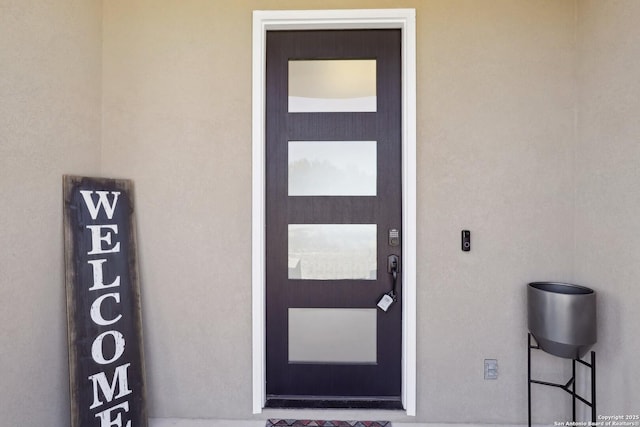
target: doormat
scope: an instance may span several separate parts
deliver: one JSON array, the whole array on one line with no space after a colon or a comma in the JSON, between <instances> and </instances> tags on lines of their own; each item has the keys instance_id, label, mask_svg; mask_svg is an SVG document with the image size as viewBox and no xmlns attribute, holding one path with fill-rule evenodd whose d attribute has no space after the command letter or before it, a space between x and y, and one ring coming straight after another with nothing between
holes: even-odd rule
<instances>
[{"instance_id":1,"label":"doormat","mask_svg":"<svg viewBox=\"0 0 640 427\"><path fill-rule=\"evenodd\" d=\"M342 427L391 427L391 422L387 421L347 421L325 420L305 420L283 419L269 419L266 424L266 427Z\"/></svg>"}]
</instances>

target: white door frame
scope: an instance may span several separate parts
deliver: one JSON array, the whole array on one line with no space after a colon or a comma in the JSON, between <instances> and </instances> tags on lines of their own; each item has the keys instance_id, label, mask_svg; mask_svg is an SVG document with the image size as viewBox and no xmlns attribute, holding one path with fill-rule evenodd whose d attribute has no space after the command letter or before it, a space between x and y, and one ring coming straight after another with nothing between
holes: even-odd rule
<instances>
[{"instance_id":1,"label":"white door frame","mask_svg":"<svg viewBox=\"0 0 640 427\"><path fill-rule=\"evenodd\" d=\"M266 343L265 338L265 121L265 79L266 31L271 30L346 29L361 29L396 28L402 31L402 182L403 193L402 220L402 237L403 269L402 279L403 299L402 382L402 401L408 416L415 416L416 412L416 209L416 66L415 9L368 9L346 10L274 10L253 12L252 126L252 289L253 413L261 413L266 399L265 384Z\"/></svg>"}]
</instances>

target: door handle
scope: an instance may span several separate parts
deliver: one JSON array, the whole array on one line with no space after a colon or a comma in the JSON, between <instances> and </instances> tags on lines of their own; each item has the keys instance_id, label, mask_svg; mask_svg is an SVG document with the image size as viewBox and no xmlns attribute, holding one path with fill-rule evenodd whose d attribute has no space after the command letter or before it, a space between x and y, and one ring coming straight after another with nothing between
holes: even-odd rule
<instances>
[{"instance_id":1,"label":"door handle","mask_svg":"<svg viewBox=\"0 0 640 427\"><path fill-rule=\"evenodd\" d=\"M397 301L397 291L396 293L398 275L400 268L400 259L398 255L392 254L388 256L387 268L388 272L392 275L392 290L384 294L378 303L378 307L386 312L393 302Z\"/></svg>"},{"instance_id":2,"label":"door handle","mask_svg":"<svg viewBox=\"0 0 640 427\"><path fill-rule=\"evenodd\" d=\"M397 282L398 274L400 270L400 260L398 255L392 254L388 256L388 261L387 265L388 267L388 271L392 276L392 289L390 295L395 301L397 293L396 294Z\"/></svg>"},{"instance_id":3,"label":"door handle","mask_svg":"<svg viewBox=\"0 0 640 427\"><path fill-rule=\"evenodd\" d=\"M388 273L392 274L396 274L399 273L400 266L399 261L399 256L394 254L392 254L388 256Z\"/></svg>"}]
</instances>

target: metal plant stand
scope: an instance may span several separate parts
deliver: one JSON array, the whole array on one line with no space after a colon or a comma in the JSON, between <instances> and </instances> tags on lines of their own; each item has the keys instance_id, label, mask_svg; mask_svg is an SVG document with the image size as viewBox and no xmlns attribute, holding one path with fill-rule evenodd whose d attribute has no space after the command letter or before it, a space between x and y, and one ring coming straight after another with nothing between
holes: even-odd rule
<instances>
[{"instance_id":1,"label":"metal plant stand","mask_svg":"<svg viewBox=\"0 0 640 427\"><path fill-rule=\"evenodd\" d=\"M591 422L596 423L596 356L594 351L590 351L590 363L584 361L579 358L572 359L572 378L565 384L558 384L549 382L534 380L531 377L531 349L540 349L539 344L532 345L532 336L530 332L528 335L528 423L529 427L532 425L532 415L531 384L537 384L560 388L572 395L572 420L576 422L576 401L579 400L591 408ZM575 389L576 379L576 363L579 363L591 369L591 403L576 393Z\"/></svg>"}]
</instances>

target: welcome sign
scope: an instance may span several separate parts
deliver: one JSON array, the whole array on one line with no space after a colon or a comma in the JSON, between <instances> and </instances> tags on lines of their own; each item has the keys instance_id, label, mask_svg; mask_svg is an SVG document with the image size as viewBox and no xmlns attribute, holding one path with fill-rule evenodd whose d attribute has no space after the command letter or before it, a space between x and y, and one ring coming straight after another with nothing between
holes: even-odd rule
<instances>
[{"instance_id":1,"label":"welcome sign","mask_svg":"<svg viewBox=\"0 0 640 427\"><path fill-rule=\"evenodd\" d=\"M63 176L65 253L71 406L71 427L147 427L146 400L140 298L135 235L132 181L68 176Z\"/></svg>"}]
</instances>

